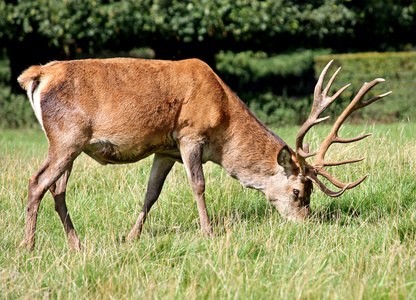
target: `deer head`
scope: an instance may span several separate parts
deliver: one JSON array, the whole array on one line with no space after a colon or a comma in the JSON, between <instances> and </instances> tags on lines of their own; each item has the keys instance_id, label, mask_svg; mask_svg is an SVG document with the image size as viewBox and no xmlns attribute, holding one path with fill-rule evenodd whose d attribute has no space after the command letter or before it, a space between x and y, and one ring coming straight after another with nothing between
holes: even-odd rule
<instances>
[{"instance_id":1,"label":"deer head","mask_svg":"<svg viewBox=\"0 0 416 300\"><path fill-rule=\"evenodd\" d=\"M351 159L334 162L327 162L324 158L330 146L335 143L349 143L358 141L371 135L367 134L353 138L340 138L337 133L343 123L351 113L372 103L390 94L390 92L374 97L366 101L361 100L371 88L385 80L378 78L369 83L364 83L357 94L337 119L329 133L316 152L310 152L309 148L309 144L303 144L304 137L313 126L328 119L329 117L318 118L332 102L333 103L337 98L350 84L345 86L339 90L332 96L327 95L337 75L341 68L338 69L331 78L325 88L322 90L324 78L332 62L331 60L326 66L320 75L314 91L314 99L312 109L310 115L300 129L296 137L296 143L295 154L291 153L287 147L283 147L280 151L278 157L278 163L285 170L286 180L279 179L279 182L287 182L283 189L281 186L265 195L275 195L268 197L272 204L274 204L282 215L293 220L302 220L309 215L309 208L310 196L312 192L312 182L316 185L327 195L331 197L337 197L343 194L347 189L351 189L363 182L368 175L366 175L356 181L348 183L343 183L325 169L326 166L335 166L362 161L364 158ZM327 187L318 177L318 175L322 176L341 190L334 191ZM316 157L312 163L308 163L307 158Z\"/></svg>"}]
</instances>

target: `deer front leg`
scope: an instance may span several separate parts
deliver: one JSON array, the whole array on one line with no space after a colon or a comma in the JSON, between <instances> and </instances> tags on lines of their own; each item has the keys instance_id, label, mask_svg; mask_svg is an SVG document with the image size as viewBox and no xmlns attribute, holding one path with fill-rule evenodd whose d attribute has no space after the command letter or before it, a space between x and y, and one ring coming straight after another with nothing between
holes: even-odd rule
<instances>
[{"instance_id":1,"label":"deer front leg","mask_svg":"<svg viewBox=\"0 0 416 300\"><path fill-rule=\"evenodd\" d=\"M77 235L74 227L68 212L65 199L66 188L67 184L72 168L72 162L69 167L57 181L51 186L49 190L53 197L55 202L55 209L59 216L64 227L68 240L71 250L81 250L81 243Z\"/></svg>"},{"instance_id":2,"label":"deer front leg","mask_svg":"<svg viewBox=\"0 0 416 300\"><path fill-rule=\"evenodd\" d=\"M168 174L174 165L175 161L168 157L157 154L155 154L153 163L147 187L144 203L142 209L136 222L133 228L127 237L127 241L131 241L139 237L144 223L148 213L153 205L157 200L159 196L163 186L165 180Z\"/></svg>"},{"instance_id":3,"label":"deer front leg","mask_svg":"<svg viewBox=\"0 0 416 300\"><path fill-rule=\"evenodd\" d=\"M210 220L208 214L206 206L205 197L205 182L202 165L202 144L195 144L191 141L187 143L181 139L180 148L181 154L183 162L185 166L187 173L189 179L196 199L200 220L201 225L201 229L203 233L209 236L213 236L213 230L210 224Z\"/></svg>"}]
</instances>

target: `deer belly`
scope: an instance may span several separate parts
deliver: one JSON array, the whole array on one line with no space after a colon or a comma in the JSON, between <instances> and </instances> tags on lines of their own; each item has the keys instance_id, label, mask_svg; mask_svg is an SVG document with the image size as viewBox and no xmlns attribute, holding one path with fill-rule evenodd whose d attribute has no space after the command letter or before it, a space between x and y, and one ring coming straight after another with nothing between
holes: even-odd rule
<instances>
[{"instance_id":1,"label":"deer belly","mask_svg":"<svg viewBox=\"0 0 416 300\"><path fill-rule=\"evenodd\" d=\"M131 163L136 162L150 155L155 152L155 147L150 147L137 145L134 147L125 147L111 143L111 142L103 140L98 140L91 143L84 149L84 153L85 153L98 162L103 165L108 164L118 164Z\"/></svg>"}]
</instances>

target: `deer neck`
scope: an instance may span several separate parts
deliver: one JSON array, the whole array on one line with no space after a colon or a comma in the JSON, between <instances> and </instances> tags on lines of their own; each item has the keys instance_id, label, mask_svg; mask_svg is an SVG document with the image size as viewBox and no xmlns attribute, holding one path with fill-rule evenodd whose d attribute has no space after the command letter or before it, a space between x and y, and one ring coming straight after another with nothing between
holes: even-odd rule
<instances>
[{"instance_id":1,"label":"deer neck","mask_svg":"<svg viewBox=\"0 0 416 300\"><path fill-rule=\"evenodd\" d=\"M280 150L285 144L285 142L269 130L241 103L244 109L231 109L235 114L231 115L229 127L223 145L221 161L220 163L230 176L239 180L244 187L254 188L264 192L268 181L264 179L275 175L279 169L277 162L277 157Z\"/></svg>"}]
</instances>

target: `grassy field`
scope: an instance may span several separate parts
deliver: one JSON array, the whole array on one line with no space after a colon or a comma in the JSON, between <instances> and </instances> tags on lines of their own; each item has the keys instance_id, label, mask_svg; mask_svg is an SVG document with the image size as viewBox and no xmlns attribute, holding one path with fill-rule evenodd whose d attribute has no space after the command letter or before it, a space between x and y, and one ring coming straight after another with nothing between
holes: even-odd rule
<instances>
[{"instance_id":1,"label":"grassy field","mask_svg":"<svg viewBox=\"0 0 416 300\"><path fill-rule=\"evenodd\" d=\"M365 161L357 164L338 167L331 170L342 180L354 180L367 173L369 177L363 184L338 198L331 199L315 188L311 206L313 214L309 222L298 224L286 222L258 191L245 189L236 181L226 176L221 168L212 164L205 164L207 188L207 204L216 235L212 240L200 235L198 214L183 166L177 164L168 177L160 198L151 211L140 241L124 244L124 239L134 224L141 206L151 162L151 157L136 164L102 167L83 154L76 160L70 181L67 199L69 209L79 235L85 247L81 252L70 252L60 220L54 209L53 198L48 194L43 200L39 216L35 251L30 253L18 251L17 247L23 237L28 179L46 158L47 142L41 130L0 130L0 299L64 298L121 299L125 298L230 299L408 299L416 297L416 124L401 123L389 125L346 126L341 135L350 137L366 132L374 132L374 136L353 145L336 145L329 154L329 159L367 157ZM281 128L275 131L292 146L298 128ZM328 127L324 126L307 135L314 148Z\"/></svg>"}]
</instances>

